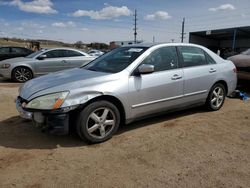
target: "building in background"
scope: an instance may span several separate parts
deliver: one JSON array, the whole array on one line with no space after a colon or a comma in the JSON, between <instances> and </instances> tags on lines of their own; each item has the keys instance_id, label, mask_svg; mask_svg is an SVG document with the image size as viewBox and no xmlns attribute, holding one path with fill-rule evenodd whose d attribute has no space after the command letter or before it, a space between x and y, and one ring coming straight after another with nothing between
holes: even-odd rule
<instances>
[{"instance_id":1,"label":"building in background","mask_svg":"<svg viewBox=\"0 0 250 188\"><path fill-rule=\"evenodd\" d=\"M208 48L216 53L219 52L221 57L226 58L232 55L237 54L249 48L250 48L250 26L248 27L226 28L227 29L210 30L204 31L190 32L189 35L189 42L191 43L198 44L204 46Z\"/></svg>"},{"instance_id":2,"label":"building in background","mask_svg":"<svg viewBox=\"0 0 250 188\"><path fill-rule=\"evenodd\" d=\"M110 42L110 47L108 48L112 49L122 46L126 45L130 45L135 44L135 43L135 42L131 40L132 41L114 41ZM138 42L137 40L136 44L142 43L143 41L144 40L139 40Z\"/></svg>"}]
</instances>

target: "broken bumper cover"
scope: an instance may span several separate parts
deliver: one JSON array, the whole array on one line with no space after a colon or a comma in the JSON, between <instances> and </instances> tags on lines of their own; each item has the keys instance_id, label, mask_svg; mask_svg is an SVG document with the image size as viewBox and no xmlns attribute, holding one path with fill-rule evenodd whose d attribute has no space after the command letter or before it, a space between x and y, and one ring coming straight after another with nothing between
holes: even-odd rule
<instances>
[{"instance_id":1,"label":"broken bumper cover","mask_svg":"<svg viewBox=\"0 0 250 188\"><path fill-rule=\"evenodd\" d=\"M17 98L16 101L16 108L22 118L32 120L33 114L32 112L25 111L22 106L21 102L19 98Z\"/></svg>"},{"instance_id":2,"label":"broken bumper cover","mask_svg":"<svg viewBox=\"0 0 250 188\"><path fill-rule=\"evenodd\" d=\"M60 109L55 111L47 110L46 111L42 110L37 110L31 111L25 110L22 106L22 100L19 96L16 100L16 108L22 118L32 120L35 125L40 127L44 130L48 131L53 134L60 135L65 135L69 133L69 113L66 113L76 108L78 106L74 106L70 108Z\"/></svg>"}]
</instances>

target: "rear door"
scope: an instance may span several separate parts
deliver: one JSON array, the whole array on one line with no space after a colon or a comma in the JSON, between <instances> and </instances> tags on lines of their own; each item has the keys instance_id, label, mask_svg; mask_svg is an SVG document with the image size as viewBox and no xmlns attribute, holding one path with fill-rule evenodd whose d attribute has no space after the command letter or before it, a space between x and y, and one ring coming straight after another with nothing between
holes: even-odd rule
<instances>
[{"instance_id":1,"label":"rear door","mask_svg":"<svg viewBox=\"0 0 250 188\"><path fill-rule=\"evenodd\" d=\"M197 47L187 46L181 46L179 47L178 47L183 69L184 77L184 101L182 102L192 103L196 101L200 101L205 100L210 89L215 82L217 76L218 70L218 68L216 62L202 49Z\"/></svg>"},{"instance_id":2,"label":"rear door","mask_svg":"<svg viewBox=\"0 0 250 188\"><path fill-rule=\"evenodd\" d=\"M66 60L70 63L68 64L70 68L78 67L82 66L86 64L95 58L87 56L84 55L84 54L74 50L67 50L66 54L67 58Z\"/></svg>"},{"instance_id":3,"label":"rear door","mask_svg":"<svg viewBox=\"0 0 250 188\"><path fill-rule=\"evenodd\" d=\"M154 73L147 74L135 75L131 75L129 79L129 95L130 103L132 111L132 116L136 117L148 114L154 112L162 111L162 110L177 106L181 104L181 99L183 95L183 71L178 66L178 60L176 51L176 47L168 46L166 47L161 47L155 50L144 59L140 64L147 64L154 65L155 69Z\"/></svg>"}]
</instances>

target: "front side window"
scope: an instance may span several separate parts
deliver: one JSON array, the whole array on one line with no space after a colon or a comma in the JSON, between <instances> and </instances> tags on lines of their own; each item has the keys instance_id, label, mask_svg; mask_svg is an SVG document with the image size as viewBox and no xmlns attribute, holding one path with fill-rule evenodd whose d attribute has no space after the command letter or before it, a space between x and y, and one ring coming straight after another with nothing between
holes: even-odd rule
<instances>
[{"instance_id":1,"label":"front side window","mask_svg":"<svg viewBox=\"0 0 250 188\"><path fill-rule=\"evenodd\" d=\"M182 46L178 48L183 59L183 67L190 67L195 66L206 65L207 63L205 55L202 49L196 47L186 46Z\"/></svg>"},{"instance_id":2,"label":"front side window","mask_svg":"<svg viewBox=\"0 0 250 188\"><path fill-rule=\"evenodd\" d=\"M178 68L178 58L177 54L176 49L175 47L162 47L158 49L157 49L151 53L148 57L146 57L141 64L147 64L154 65L155 72L156 71L161 71L174 69Z\"/></svg>"},{"instance_id":3,"label":"front side window","mask_svg":"<svg viewBox=\"0 0 250 188\"><path fill-rule=\"evenodd\" d=\"M89 70L94 71L102 72L115 73L119 72L123 70L127 67L143 53L149 48L145 47L122 47L113 50L101 56L82 68Z\"/></svg>"}]
</instances>

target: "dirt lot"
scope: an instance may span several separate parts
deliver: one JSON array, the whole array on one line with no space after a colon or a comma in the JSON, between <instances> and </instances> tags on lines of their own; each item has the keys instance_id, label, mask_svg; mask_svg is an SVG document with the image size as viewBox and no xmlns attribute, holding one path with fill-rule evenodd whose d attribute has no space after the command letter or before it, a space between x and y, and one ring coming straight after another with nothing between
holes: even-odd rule
<instances>
[{"instance_id":1,"label":"dirt lot","mask_svg":"<svg viewBox=\"0 0 250 188\"><path fill-rule=\"evenodd\" d=\"M86 145L76 136L70 136L58 137L42 133L29 122L23 120L18 117L13 101L17 94L18 84L0 81L0 187L128 187L250 187L250 101L244 102L238 99L227 99L223 108L216 112L207 112L202 107L169 114L135 123L122 128L112 139L104 143L90 146Z\"/></svg>"}]
</instances>

